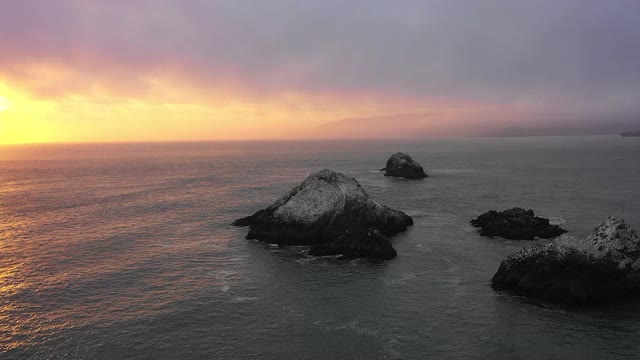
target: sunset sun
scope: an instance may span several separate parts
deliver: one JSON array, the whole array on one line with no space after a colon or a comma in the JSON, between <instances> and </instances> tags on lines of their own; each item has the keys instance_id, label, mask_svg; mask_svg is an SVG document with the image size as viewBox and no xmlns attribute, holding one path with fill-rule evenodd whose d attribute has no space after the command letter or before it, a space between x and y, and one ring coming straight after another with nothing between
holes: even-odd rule
<instances>
[{"instance_id":1,"label":"sunset sun","mask_svg":"<svg viewBox=\"0 0 640 360\"><path fill-rule=\"evenodd\" d=\"M9 109L10 107L10 101L6 98L2 96L0 96L0 112L2 112Z\"/></svg>"}]
</instances>

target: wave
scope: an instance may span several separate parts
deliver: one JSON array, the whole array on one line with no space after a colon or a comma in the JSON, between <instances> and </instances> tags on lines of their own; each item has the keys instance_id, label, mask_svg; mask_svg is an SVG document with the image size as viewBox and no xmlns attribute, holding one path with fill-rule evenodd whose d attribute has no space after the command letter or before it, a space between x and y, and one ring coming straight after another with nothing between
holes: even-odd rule
<instances>
[{"instance_id":1,"label":"wave","mask_svg":"<svg viewBox=\"0 0 640 360\"><path fill-rule=\"evenodd\" d=\"M549 223L552 225L563 225L567 223L565 219L561 217L549 217Z\"/></svg>"},{"instance_id":2,"label":"wave","mask_svg":"<svg viewBox=\"0 0 640 360\"><path fill-rule=\"evenodd\" d=\"M404 212L408 215L415 218L418 217L426 217L427 215L424 211L418 210L405 210Z\"/></svg>"},{"instance_id":3,"label":"wave","mask_svg":"<svg viewBox=\"0 0 640 360\"><path fill-rule=\"evenodd\" d=\"M427 171L430 175L431 173L436 174L463 174L475 172L478 170L472 169L431 169Z\"/></svg>"},{"instance_id":4,"label":"wave","mask_svg":"<svg viewBox=\"0 0 640 360\"><path fill-rule=\"evenodd\" d=\"M386 284L393 285L404 284L410 280L415 278L420 274L418 273L403 273L405 274L401 274L393 276L389 278L383 278L383 280Z\"/></svg>"},{"instance_id":5,"label":"wave","mask_svg":"<svg viewBox=\"0 0 640 360\"><path fill-rule=\"evenodd\" d=\"M322 257L315 257L307 256L309 257L305 257L298 259L296 259L295 262L301 265L305 265L311 263L319 261L317 260L322 260Z\"/></svg>"}]
</instances>

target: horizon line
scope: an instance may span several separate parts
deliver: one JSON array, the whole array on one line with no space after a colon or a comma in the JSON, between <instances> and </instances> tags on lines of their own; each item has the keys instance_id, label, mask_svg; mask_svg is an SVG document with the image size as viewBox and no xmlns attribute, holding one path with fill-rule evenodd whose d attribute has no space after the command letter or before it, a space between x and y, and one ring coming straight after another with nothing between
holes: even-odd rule
<instances>
[{"instance_id":1,"label":"horizon line","mask_svg":"<svg viewBox=\"0 0 640 360\"><path fill-rule=\"evenodd\" d=\"M524 138L553 137L616 137L620 134L550 134L548 135L534 135L512 136L445 136L423 137L374 138L286 138L264 139L233 139L229 140L219 139L197 140L144 140L110 141L95 141L63 142L36 142L10 143L0 144L0 147L25 146L52 145L107 145L130 144L173 144L196 143L211 143L270 142L277 142L332 141L370 141L393 140L423 140L446 139L501 139Z\"/></svg>"}]
</instances>

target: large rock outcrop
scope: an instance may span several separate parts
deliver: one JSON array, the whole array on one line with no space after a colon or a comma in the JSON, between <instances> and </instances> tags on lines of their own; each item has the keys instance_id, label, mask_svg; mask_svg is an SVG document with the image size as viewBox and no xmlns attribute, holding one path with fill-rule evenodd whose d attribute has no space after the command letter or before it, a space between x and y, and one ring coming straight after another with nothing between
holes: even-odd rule
<instances>
[{"instance_id":1,"label":"large rock outcrop","mask_svg":"<svg viewBox=\"0 0 640 360\"><path fill-rule=\"evenodd\" d=\"M313 245L328 242L333 242L328 247L332 249L339 248L338 244L347 243L347 238L358 242L365 243L367 238L377 242L377 236L362 236L363 232L378 231L380 235L389 236L405 230L414 223L412 218L402 212L391 209L370 198L358 182L354 179L334 171L326 169L319 172L309 175L302 183L280 198L272 205L248 217L236 220L233 225L251 227L246 238L284 245ZM343 253L350 251L351 245Z\"/></svg>"},{"instance_id":2,"label":"large rock outcrop","mask_svg":"<svg viewBox=\"0 0 640 360\"><path fill-rule=\"evenodd\" d=\"M537 217L532 210L526 210L519 208L514 208L501 212L491 210L481 215L477 218L471 221L471 224L481 228L480 235L485 236L500 236L507 239L516 240L534 240L536 237L545 239L554 238L567 232L565 230L556 225L551 225L548 219Z\"/></svg>"},{"instance_id":3,"label":"large rock outcrop","mask_svg":"<svg viewBox=\"0 0 640 360\"><path fill-rule=\"evenodd\" d=\"M610 217L598 225L588 237L580 238L564 235L545 245L538 245L524 249L511 255L501 263L499 269L492 279L492 287L496 290L505 290L519 295L566 305L589 305L602 303L640 294L640 243L637 233L622 220Z\"/></svg>"},{"instance_id":4,"label":"large rock outcrop","mask_svg":"<svg viewBox=\"0 0 640 360\"><path fill-rule=\"evenodd\" d=\"M385 176L400 177L411 179L420 179L428 177L421 165L414 161L410 155L402 152L399 152L392 155L388 160L385 167L379 171L385 171Z\"/></svg>"}]
</instances>

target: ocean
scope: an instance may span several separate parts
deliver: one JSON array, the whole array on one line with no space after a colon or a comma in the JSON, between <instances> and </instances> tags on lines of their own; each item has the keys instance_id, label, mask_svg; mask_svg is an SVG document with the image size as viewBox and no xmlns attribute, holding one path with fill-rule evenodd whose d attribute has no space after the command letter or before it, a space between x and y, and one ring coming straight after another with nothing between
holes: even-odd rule
<instances>
[{"instance_id":1,"label":"ocean","mask_svg":"<svg viewBox=\"0 0 640 360\"><path fill-rule=\"evenodd\" d=\"M537 242L480 237L468 221L489 209L530 208L576 235L589 233L605 216L616 215L640 230L640 138L600 137L478 138L454 139L176 143L0 146L0 359L637 359L640 353L640 303L631 301L598 308L569 309L492 291L489 281L506 255ZM373 199L413 216L416 225L391 239L399 255L391 261L341 260L335 257L313 258L305 255L307 247L279 247L243 239L248 229L229 226L232 221L264 208L311 173L328 167L356 178ZM386 177L380 171L391 153L405 150L424 166L430 177L419 182Z\"/></svg>"}]
</instances>

